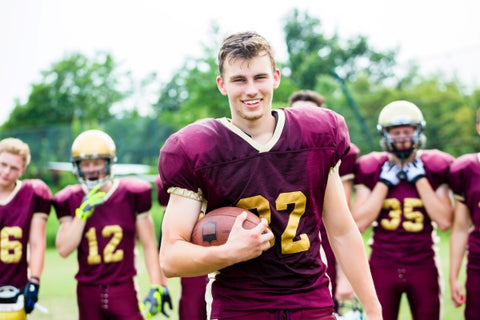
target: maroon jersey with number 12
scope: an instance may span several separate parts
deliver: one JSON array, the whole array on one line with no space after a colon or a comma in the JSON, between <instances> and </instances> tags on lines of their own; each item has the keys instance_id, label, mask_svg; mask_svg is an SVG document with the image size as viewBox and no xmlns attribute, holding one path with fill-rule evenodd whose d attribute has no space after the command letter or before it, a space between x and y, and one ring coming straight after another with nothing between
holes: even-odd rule
<instances>
[{"instance_id":1,"label":"maroon jersey with number 12","mask_svg":"<svg viewBox=\"0 0 480 320\"><path fill-rule=\"evenodd\" d=\"M11 285L21 289L27 284L28 278L27 270L28 272L27 250L29 239L31 221L35 213L44 214L46 219L50 212L52 195L50 190L44 182L36 179L17 181L17 185L9 198L0 202L0 285Z\"/></svg>"},{"instance_id":2,"label":"maroon jersey with number 12","mask_svg":"<svg viewBox=\"0 0 480 320\"><path fill-rule=\"evenodd\" d=\"M78 282L95 285L117 284L131 279L136 273L134 261L134 251L136 244L136 219L138 214L150 211L152 200L152 188L149 182L133 177L114 179L112 187L105 197L105 203L95 208L93 214L86 222L81 241L77 251L77 256L79 268L76 278ZM54 205L58 219L71 218L75 217L75 209L81 205L85 192L81 184L66 187L54 196Z\"/></svg>"},{"instance_id":3,"label":"maroon jersey with number 12","mask_svg":"<svg viewBox=\"0 0 480 320\"><path fill-rule=\"evenodd\" d=\"M349 149L350 142L346 125L343 118L331 110L315 107L276 109L277 123L272 139L265 145L260 145L225 118L199 121L186 127L170 137L161 150L159 161L159 171L166 190L178 188L201 194L207 202L207 213L216 208L224 206L236 206L248 209L267 219L275 237L274 245L257 258L221 270L216 276L212 286L212 318L245 315L253 311L276 309L296 309L325 307L334 305L328 287L328 279L325 275L326 266L320 259L320 240L319 235L325 190L329 172Z\"/></svg>"}]
</instances>

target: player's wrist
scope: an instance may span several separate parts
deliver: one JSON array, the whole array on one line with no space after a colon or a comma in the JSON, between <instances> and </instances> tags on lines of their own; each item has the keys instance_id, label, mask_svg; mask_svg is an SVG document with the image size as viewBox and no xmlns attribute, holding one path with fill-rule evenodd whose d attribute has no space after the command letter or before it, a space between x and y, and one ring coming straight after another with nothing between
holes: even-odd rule
<instances>
[{"instance_id":1,"label":"player's wrist","mask_svg":"<svg viewBox=\"0 0 480 320\"><path fill-rule=\"evenodd\" d=\"M83 221L85 221L89 218L90 214L89 212L86 212L80 208L77 208L75 211L75 213L76 217Z\"/></svg>"},{"instance_id":2,"label":"player's wrist","mask_svg":"<svg viewBox=\"0 0 480 320\"><path fill-rule=\"evenodd\" d=\"M29 281L33 283L38 284L40 283L40 281L39 277L35 276L31 276L29 279Z\"/></svg>"}]
</instances>

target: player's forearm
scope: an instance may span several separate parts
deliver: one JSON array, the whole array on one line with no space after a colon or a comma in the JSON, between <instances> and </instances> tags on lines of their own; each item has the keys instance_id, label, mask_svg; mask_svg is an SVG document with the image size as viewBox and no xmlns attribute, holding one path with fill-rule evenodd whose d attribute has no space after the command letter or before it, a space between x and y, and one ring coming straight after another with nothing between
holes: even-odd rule
<instances>
[{"instance_id":1,"label":"player's forearm","mask_svg":"<svg viewBox=\"0 0 480 320\"><path fill-rule=\"evenodd\" d=\"M449 268L450 272L449 277L451 282L457 280L460 270L466 251L468 239L468 231L461 231L455 228L454 226L451 233L450 238L450 266Z\"/></svg>"},{"instance_id":2,"label":"player's forearm","mask_svg":"<svg viewBox=\"0 0 480 320\"><path fill-rule=\"evenodd\" d=\"M368 260L361 235L352 231L348 234L347 234L338 241L330 242L340 265L356 294L359 298L367 313L371 315L375 319L381 319L381 307L376 294L368 263Z\"/></svg>"},{"instance_id":3,"label":"player's forearm","mask_svg":"<svg viewBox=\"0 0 480 320\"><path fill-rule=\"evenodd\" d=\"M45 240L41 241L37 241L36 243L31 243L30 248L30 260L29 262L30 276L32 276L40 278L43 272L45 255L46 245Z\"/></svg>"},{"instance_id":4,"label":"player's forearm","mask_svg":"<svg viewBox=\"0 0 480 320\"><path fill-rule=\"evenodd\" d=\"M46 245L46 218L42 215L34 215L31 224L29 239L30 256L29 261L29 266L30 276L32 276L40 278L43 270L44 264Z\"/></svg>"},{"instance_id":5,"label":"player's forearm","mask_svg":"<svg viewBox=\"0 0 480 320\"><path fill-rule=\"evenodd\" d=\"M352 214L355 221L359 229L362 233L375 221L379 214L381 210L383 202L387 195L388 191L388 187L382 183L377 183L377 184L372 191L361 191L362 195L355 199L352 209Z\"/></svg>"},{"instance_id":6,"label":"player's forearm","mask_svg":"<svg viewBox=\"0 0 480 320\"><path fill-rule=\"evenodd\" d=\"M178 241L175 245L167 247L163 242L160 251L160 261L162 269L167 277L188 277L204 275L217 271L233 264L238 261L232 259L229 252L224 250L225 245L208 247L204 247L183 241Z\"/></svg>"},{"instance_id":7,"label":"player's forearm","mask_svg":"<svg viewBox=\"0 0 480 320\"><path fill-rule=\"evenodd\" d=\"M85 226L85 221L75 218L70 221L61 222L57 235L56 242L56 247L59 254L64 258L68 256L77 249L81 241L83 230Z\"/></svg>"},{"instance_id":8,"label":"player's forearm","mask_svg":"<svg viewBox=\"0 0 480 320\"><path fill-rule=\"evenodd\" d=\"M416 183L417 190L424 205L425 209L431 220L435 222L438 226L440 230L445 231L451 227L453 220L453 208L448 192L448 188L445 186L441 186L437 193L433 189L427 179L423 178L424 179L419 179Z\"/></svg>"}]
</instances>

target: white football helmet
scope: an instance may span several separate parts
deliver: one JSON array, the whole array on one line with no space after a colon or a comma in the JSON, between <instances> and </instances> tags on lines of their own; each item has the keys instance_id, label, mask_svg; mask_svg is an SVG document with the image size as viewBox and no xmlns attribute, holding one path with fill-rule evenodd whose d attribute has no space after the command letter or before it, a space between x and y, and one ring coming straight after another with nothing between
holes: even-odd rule
<instances>
[{"instance_id":1,"label":"white football helmet","mask_svg":"<svg viewBox=\"0 0 480 320\"><path fill-rule=\"evenodd\" d=\"M109 180L113 179L112 165L116 162L116 149L114 141L109 135L102 131L98 130L87 130L80 134L74 141L72 145L71 152L72 156L71 159L73 166L73 171L79 182L85 185L89 190L97 186L101 186ZM86 179L81 169L80 164L81 160L91 160L94 159L106 159L105 172L106 177L97 179L96 180Z\"/></svg>"},{"instance_id":2,"label":"white football helmet","mask_svg":"<svg viewBox=\"0 0 480 320\"><path fill-rule=\"evenodd\" d=\"M402 159L408 158L413 151L413 150L418 149L425 143L426 139L425 135L423 133L426 125L421 111L416 105L408 101L403 100L399 100L387 104L380 112L378 120L377 129L381 137L380 144L384 150L393 153L397 156ZM407 150L397 150L388 132L390 128L398 126L404 126L406 125L411 126L415 128L415 133L412 139L412 147Z\"/></svg>"}]
</instances>

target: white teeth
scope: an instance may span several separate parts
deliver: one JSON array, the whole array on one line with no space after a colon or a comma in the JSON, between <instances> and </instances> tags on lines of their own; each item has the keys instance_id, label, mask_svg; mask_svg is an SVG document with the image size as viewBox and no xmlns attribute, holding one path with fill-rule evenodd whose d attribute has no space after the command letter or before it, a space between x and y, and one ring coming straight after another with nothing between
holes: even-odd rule
<instances>
[{"instance_id":1,"label":"white teeth","mask_svg":"<svg viewBox=\"0 0 480 320\"><path fill-rule=\"evenodd\" d=\"M246 104L255 104L260 102L260 99L256 99L258 100L245 101Z\"/></svg>"}]
</instances>

